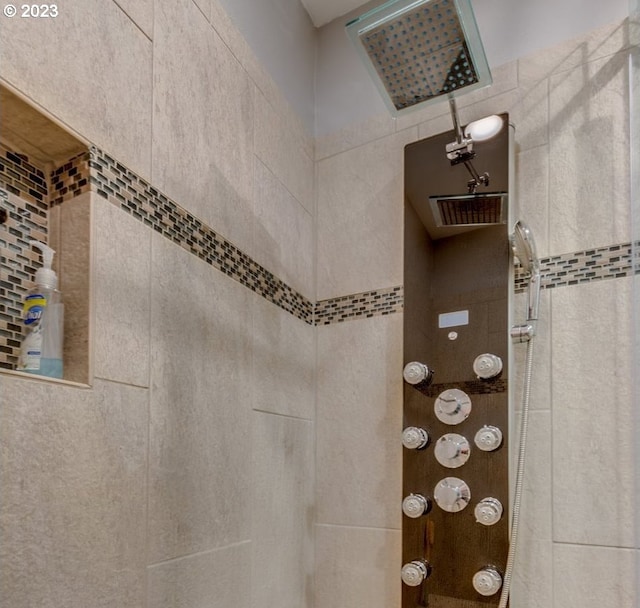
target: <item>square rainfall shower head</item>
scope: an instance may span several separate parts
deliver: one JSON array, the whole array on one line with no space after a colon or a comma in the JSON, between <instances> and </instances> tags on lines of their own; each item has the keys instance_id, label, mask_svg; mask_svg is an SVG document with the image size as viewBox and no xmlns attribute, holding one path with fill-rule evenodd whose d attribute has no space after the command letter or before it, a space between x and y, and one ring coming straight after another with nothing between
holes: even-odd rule
<instances>
[{"instance_id":1,"label":"square rainfall shower head","mask_svg":"<svg viewBox=\"0 0 640 608\"><path fill-rule=\"evenodd\" d=\"M363 59L392 114L396 116L424 102L457 96L461 91L465 92L491 84L491 76L469 0L392 0L349 22L345 28Z\"/></svg>"}]
</instances>

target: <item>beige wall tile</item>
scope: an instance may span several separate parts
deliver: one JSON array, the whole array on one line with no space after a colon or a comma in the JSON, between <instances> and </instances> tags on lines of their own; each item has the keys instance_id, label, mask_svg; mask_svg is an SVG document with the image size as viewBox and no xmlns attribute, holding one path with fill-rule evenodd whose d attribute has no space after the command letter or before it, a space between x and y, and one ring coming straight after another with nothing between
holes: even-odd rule
<instances>
[{"instance_id":1,"label":"beige wall tile","mask_svg":"<svg viewBox=\"0 0 640 608\"><path fill-rule=\"evenodd\" d=\"M150 608L200 608L205 606L209 608L250 608L250 580L248 570L251 557L251 543L246 542L168 562L148 568L148 596L146 605Z\"/></svg>"},{"instance_id":2,"label":"beige wall tile","mask_svg":"<svg viewBox=\"0 0 640 608\"><path fill-rule=\"evenodd\" d=\"M553 472L554 540L562 542L616 546L633 546L633 485L634 473L633 416L630 380L632 376L629 326L631 315L630 278L555 289L552 298L552 354L553 440L554 451Z\"/></svg>"},{"instance_id":3,"label":"beige wall tile","mask_svg":"<svg viewBox=\"0 0 640 608\"><path fill-rule=\"evenodd\" d=\"M518 546L513 573L510 596L510 604L519 608L551 608L557 605L553 603L553 583L554 579L553 558L553 543L549 540L537 540L533 537L525 540L518 540ZM557 607L562 608L561 604Z\"/></svg>"},{"instance_id":4,"label":"beige wall tile","mask_svg":"<svg viewBox=\"0 0 640 608\"><path fill-rule=\"evenodd\" d=\"M91 196L88 192L59 205L60 219L60 247L57 252L59 268L59 287L62 293L65 311L65 334L63 359L65 379L86 384L90 382L90 328L91 292Z\"/></svg>"},{"instance_id":5,"label":"beige wall tile","mask_svg":"<svg viewBox=\"0 0 640 608\"><path fill-rule=\"evenodd\" d=\"M95 195L93 239L94 261L93 268L95 321L94 326L94 374L99 377L139 386L149 386L150 334L149 318L151 305L151 229L119 208L96 195Z\"/></svg>"},{"instance_id":6,"label":"beige wall tile","mask_svg":"<svg viewBox=\"0 0 640 608\"><path fill-rule=\"evenodd\" d=\"M589 63L572 71L560 74L551 78L550 109L550 198L554 203L550 211L550 252L563 252L627 241L629 237L629 174L628 97L627 93L628 61L626 54L622 53Z\"/></svg>"},{"instance_id":7,"label":"beige wall tile","mask_svg":"<svg viewBox=\"0 0 640 608\"><path fill-rule=\"evenodd\" d=\"M154 563L247 540L250 534L251 399L251 315L249 290L158 235L154 235L152 243L151 368L151 403L149 505L149 560Z\"/></svg>"},{"instance_id":8,"label":"beige wall tile","mask_svg":"<svg viewBox=\"0 0 640 608\"><path fill-rule=\"evenodd\" d=\"M114 2L93 3L82 0L75 0L59 6L59 16L54 19L0 19L0 38L5 42L0 49L2 77L49 112L93 143L108 151L132 169L148 179L151 174L152 43Z\"/></svg>"},{"instance_id":9,"label":"beige wall tile","mask_svg":"<svg viewBox=\"0 0 640 608\"><path fill-rule=\"evenodd\" d=\"M252 298L253 321L252 338L252 402L253 409L311 420L315 419L315 328L259 296L254 294Z\"/></svg>"},{"instance_id":10,"label":"beige wall tile","mask_svg":"<svg viewBox=\"0 0 640 608\"><path fill-rule=\"evenodd\" d=\"M146 35L151 39L153 38L153 0L114 0L115 2Z\"/></svg>"},{"instance_id":11,"label":"beige wall tile","mask_svg":"<svg viewBox=\"0 0 640 608\"><path fill-rule=\"evenodd\" d=\"M336 133L317 138L316 142L315 157L316 161L332 156L367 143L374 140L391 135L396 131L396 121L387 111L385 113L375 116L355 125L351 125L342 129Z\"/></svg>"},{"instance_id":12,"label":"beige wall tile","mask_svg":"<svg viewBox=\"0 0 640 608\"><path fill-rule=\"evenodd\" d=\"M396 530L319 525L316 528L316 593L315 604L316 608L335 608L336 606L378 608L400 608L401 604L401 533Z\"/></svg>"},{"instance_id":13,"label":"beige wall tile","mask_svg":"<svg viewBox=\"0 0 640 608\"><path fill-rule=\"evenodd\" d=\"M294 289L309 299L314 300L315 289L314 272L314 220L312 214L298 201L260 160L255 158L255 214L252 256L261 264Z\"/></svg>"},{"instance_id":14,"label":"beige wall tile","mask_svg":"<svg viewBox=\"0 0 640 608\"><path fill-rule=\"evenodd\" d=\"M311 422L275 415L255 412L253 416L253 436L252 544L253 551L252 570L253 607L277 606L281 608L299 608L312 605L314 552L313 547L314 497L314 428Z\"/></svg>"},{"instance_id":15,"label":"beige wall tile","mask_svg":"<svg viewBox=\"0 0 640 608\"><path fill-rule=\"evenodd\" d=\"M318 216L318 300L401 284L403 275L402 258L403 174L404 146L417 139L417 127L365 145L320 161L317 168Z\"/></svg>"},{"instance_id":16,"label":"beige wall tile","mask_svg":"<svg viewBox=\"0 0 640 608\"><path fill-rule=\"evenodd\" d=\"M555 544L553 551L553 563L554 581L553 590L554 606L560 608L619 608L623 606L637 606L637 598L635 582L636 562L635 552L617 548L595 547Z\"/></svg>"},{"instance_id":17,"label":"beige wall tile","mask_svg":"<svg viewBox=\"0 0 640 608\"><path fill-rule=\"evenodd\" d=\"M341 323L318 328L317 480L318 523L397 528L401 526L402 425L402 313L388 316Z\"/></svg>"},{"instance_id":18,"label":"beige wall tile","mask_svg":"<svg viewBox=\"0 0 640 608\"><path fill-rule=\"evenodd\" d=\"M158 0L155 9L154 53L154 110L153 117L154 139L153 184L166 194L242 249L250 249L252 236L253 156L253 91L246 73L198 8L189 0ZM207 57L208 61L195 61L194 57Z\"/></svg>"},{"instance_id":19,"label":"beige wall tile","mask_svg":"<svg viewBox=\"0 0 640 608\"><path fill-rule=\"evenodd\" d=\"M148 394L145 390L97 380L93 389L70 388L50 383L3 376L0 380L2 407L0 430L2 450L1 497L0 586L4 605L17 607L30 606L81 608L89 606L117 606L125 608L139 608L144 602L145 572L146 467Z\"/></svg>"},{"instance_id":20,"label":"beige wall tile","mask_svg":"<svg viewBox=\"0 0 640 608\"><path fill-rule=\"evenodd\" d=\"M313 156L309 155L307 150L296 129L291 126L287 115L281 113L277 107L275 108L261 92L256 91L255 153L260 159L284 185L304 208L310 213L314 213L314 167Z\"/></svg>"}]
</instances>

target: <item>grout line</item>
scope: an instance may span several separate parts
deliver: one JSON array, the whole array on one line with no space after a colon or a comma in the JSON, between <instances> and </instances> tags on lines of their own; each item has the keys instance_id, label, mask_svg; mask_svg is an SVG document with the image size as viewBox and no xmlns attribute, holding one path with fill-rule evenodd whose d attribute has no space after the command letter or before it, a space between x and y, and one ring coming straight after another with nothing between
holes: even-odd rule
<instances>
[{"instance_id":1,"label":"grout line","mask_svg":"<svg viewBox=\"0 0 640 608\"><path fill-rule=\"evenodd\" d=\"M251 544L251 540L244 540L238 542L223 546L188 554L183 555L153 563L147 565L147 569L150 569L164 566L170 564L215 553L234 548L240 547Z\"/></svg>"}]
</instances>

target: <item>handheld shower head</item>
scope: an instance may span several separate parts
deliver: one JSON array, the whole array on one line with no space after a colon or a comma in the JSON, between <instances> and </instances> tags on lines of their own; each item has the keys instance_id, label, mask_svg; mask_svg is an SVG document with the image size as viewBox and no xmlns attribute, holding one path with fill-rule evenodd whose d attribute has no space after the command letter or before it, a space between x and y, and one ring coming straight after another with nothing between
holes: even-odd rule
<instances>
[{"instance_id":1,"label":"handheld shower head","mask_svg":"<svg viewBox=\"0 0 640 608\"><path fill-rule=\"evenodd\" d=\"M511 244L514 256L517 257L526 274L530 274L536 270L538 266L538 260L536 254L536 249L533 236L529 228L521 220L515 223L513 234L511 236Z\"/></svg>"},{"instance_id":2,"label":"handheld shower head","mask_svg":"<svg viewBox=\"0 0 640 608\"><path fill-rule=\"evenodd\" d=\"M513 253L518 259L525 273L529 275L528 292L528 303L527 322L537 321L538 317L538 313L540 289L540 279L539 262L537 257L535 244L532 233L525 223L520 220L514 225L514 231L510 238Z\"/></svg>"}]
</instances>

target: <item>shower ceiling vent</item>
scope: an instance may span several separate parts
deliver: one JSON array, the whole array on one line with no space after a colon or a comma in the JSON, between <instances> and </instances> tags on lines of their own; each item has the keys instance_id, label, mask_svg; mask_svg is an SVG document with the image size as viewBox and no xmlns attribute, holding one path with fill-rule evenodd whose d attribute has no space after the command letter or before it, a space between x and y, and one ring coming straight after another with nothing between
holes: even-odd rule
<instances>
[{"instance_id":1,"label":"shower ceiling vent","mask_svg":"<svg viewBox=\"0 0 640 608\"><path fill-rule=\"evenodd\" d=\"M395 116L421 103L454 96L462 89L466 91L491 84L491 76L469 0L392 0L348 23L347 31L363 58L390 111Z\"/></svg>"}]
</instances>

